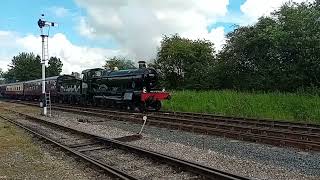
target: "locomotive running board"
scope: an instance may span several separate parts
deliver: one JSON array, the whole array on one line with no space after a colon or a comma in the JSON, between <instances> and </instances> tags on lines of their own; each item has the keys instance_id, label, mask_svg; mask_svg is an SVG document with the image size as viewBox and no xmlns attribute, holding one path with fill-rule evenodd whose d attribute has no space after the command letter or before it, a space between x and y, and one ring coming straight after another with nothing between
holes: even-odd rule
<instances>
[{"instance_id":1,"label":"locomotive running board","mask_svg":"<svg viewBox=\"0 0 320 180\"><path fill-rule=\"evenodd\" d=\"M94 96L94 98L99 99L103 99L114 100L118 100L119 101L124 99L120 96Z\"/></svg>"}]
</instances>

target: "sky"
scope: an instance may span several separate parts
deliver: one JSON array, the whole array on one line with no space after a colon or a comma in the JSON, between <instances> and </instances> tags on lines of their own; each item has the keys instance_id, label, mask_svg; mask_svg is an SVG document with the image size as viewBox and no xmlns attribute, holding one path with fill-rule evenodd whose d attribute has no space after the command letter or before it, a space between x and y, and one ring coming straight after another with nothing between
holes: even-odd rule
<instances>
[{"instance_id":1,"label":"sky","mask_svg":"<svg viewBox=\"0 0 320 180\"><path fill-rule=\"evenodd\" d=\"M106 58L117 56L124 56L136 61L143 60L148 61L155 58L157 50L164 35L171 35L177 33L183 37L191 39L206 39L213 42L216 51L220 51L225 41L225 35L233 30L238 25L243 26L255 23L260 16L267 16L273 11L289 0L30 0L26 1L16 0L2 0L0 8L0 68L6 72L13 56L17 55L21 52L32 52L36 54L41 54L41 43L40 32L37 22L42 13L45 20L54 22L59 25L49 29L49 55L59 57L64 64L62 73L80 72L85 69L99 67L103 65ZM307 0L291 0L295 2L302 2Z\"/></svg>"}]
</instances>

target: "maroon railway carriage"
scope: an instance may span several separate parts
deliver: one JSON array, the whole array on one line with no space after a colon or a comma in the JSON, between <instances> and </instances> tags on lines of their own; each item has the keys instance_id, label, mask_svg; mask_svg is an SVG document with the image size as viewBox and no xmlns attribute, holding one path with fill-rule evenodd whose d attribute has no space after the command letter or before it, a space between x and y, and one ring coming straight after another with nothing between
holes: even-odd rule
<instances>
[{"instance_id":1,"label":"maroon railway carriage","mask_svg":"<svg viewBox=\"0 0 320 180\"><path fill-rule=\"evenodd\" d=\"M11 99L32 100L38 100L41 98L42 92L42 87L41 82L42 84L42 79L39 79L35 80L28 81L13 83L0 85L0 97L11 98ZM57 92L56 83L58 76L56 76L52 77L46 78L46 93L50 92L51 97L55 97L57 96Z\"/></svg>"},{"instance_id":2,"label":"maroon railway carriage","mask_svg":"<svg viewBox=\"0 0 320 180\"><path fill-rule=\"evenodd\" d=\"M0 85L1 92L0 93L2 97L12 98L15 99L19 99L23 97L23 82L17 82L19 83L15 83Z\"/></svg>"},{"instance_id":3,"label":"maroon railway carriage","mask_svg":"<svg viewBox=\"0 0 320 180\"><path fill-rule=\"evenodd\" d=\"M41 98L42 92L42 79L36 79L38 80L34 80L23 82L24 86L24 99L29 100L38 100ZM56 76L52 77L46 78L46 92L49 93L50 91L50 95L52 99L56 99L55 98L57 95L58 94L56 86L57 82L57 78L60 76Z\"/></svg>"}]
</instances>

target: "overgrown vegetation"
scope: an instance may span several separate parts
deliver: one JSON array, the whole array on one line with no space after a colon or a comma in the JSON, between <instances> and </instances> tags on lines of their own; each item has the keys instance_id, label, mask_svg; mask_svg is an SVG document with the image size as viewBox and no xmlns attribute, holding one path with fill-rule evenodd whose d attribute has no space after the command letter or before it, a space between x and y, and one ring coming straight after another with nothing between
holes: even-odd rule
<instances>
[{"instance_id":1,"label":"overgrown vegetation","mask_svg":"<svg viewBox=\"0 0 320 180\"><path fill-rule=\"evenodd\" d=\"M206 89L212 87L210 81L211 76L210 73L210 68L213 64L214 60L214 53L215 53L212 42L205 40L193 40L182 38L176 34L171 37L165 36L164 37L161 43L154 66L157 70L158 69L162 78L163 85L172 89L180 89L184 88L195 89Z\"/></svg>"},{"instance_id":2,"label":"overgrown vegetation","mask_svg":"<svg viewBox=\"0 0 320 180\"><path fill-rule=\"evenodd\" d=\"M304 122L320 123L320 96L310 94L288 93L272 92L274 93L254 92L238 92L229 90L219 91L196 91L187 90L183 91L172 91L172 100L164 102L164 110L210 113L216 114L236 116L247 117L266 118L284 120L290 120Z\"/></svg>"},{"instance_id":3,"label":"overgrown vegetation","mask_svg":"<svg viewBox=\"0 0 320 180\"><path fill-rule=\"evenodd\" d=\"M133 61L128 59L125 57L117 56L115 56L111 58L108 58L105 62L104 68L106 69L110 69L113 70L116 66L119 70L128 69L132 69L136 68Z\"/></svg>"},{"instance_id":4,"label":"overgrown vegetation","mask_svg":"<svg viewBox=\"0 0 320 180\"><path fill-rule=\"evenodd\" d=\"M198 49L194 48L192 54L188 48L193 43L199 43L204 41L191 41L175 36L164 38L155 63L160 72L165 75L162 83L169 88L176 89L176 84L181 84L182 89L195 89L200 82L202 91L174 91L172 95L173 99L164 103L164 109L178 111L203 112L226 115L263 118L280 119L308 122L315 122L320 123L320 99L319 95L320 81L320 0L312 3L303 3L299 4L291 2L283 5L280 9L272 13L271 17L261 17L256 24L237 28L228 34L226 44L220 52L214 56L209 53L205 56L208 48L212 48L211 52L215 52L210 44ZM194 68L194 64L203 64ZM171 67L169 72L165 64ZM165 78L169 75L174 78ZM171 57L178 60L174 62ZM190 74L193 80L190 81Z\"/></svg>"},{"instance_id":5,"label":"overgrown vegetation","mask_svg":"<svg viewBox=\"0 0 320 180\"><path fill-rule=\"evenodd\" d=\"M37 79L41 78L41 59L39 55L37 55L37 56L32 53L28 53L22 52L24 53L19 53L19 55L13 57L10 65L8 71L3 74L3 76L6 80L7 83L19 81L24 81ZM48 62L48 66L46 69L46 75L47 77L56 76L60 74L62 70L63 65L60 59L55 57L51 57Z\"/></svg>"},{"instance_id":6,"label":"overgrown vegetation","mask_svg":"<svg viewBox=\"0 0 320 180\"><path fill-rule=\"evenodd\" d=\"M312 87L313 86L319 87L320 63L319 59L320 55L320 22L317 21L320 16L320 7L316 2L312 4L304 3L300 4L292 3L288 3L284 5L278 10L272 13L272 17L261 17L255 25L245 27L241 27L228 34L227 44L217 57L217 63L215 69L217 76L216 88L232 88L250 90L267 90L294 91L300 88Z\"/></svg>"},{"instance_id":7,"label":"overgrown vegetation","mask_svg":"<svg viewBox=\"0 0 320 180\"><path fill-rule=\"evenodd\" d=\"M304 3L300 4L294 3L289 3L285 4L278 10L272 13L271 17L261 17L257 23L249 26L239 27L227 35L227 43L215 57L212 43L204 40L200 40L194 41L174 35L170 37L165 36L162 41L155 62L155 67L157 67L163 76L163 84L168 88L174 89L178 88L189 89L224 89L277 91L292 92L302 88L320 87L320 19L320 11L319 0L312 3Z\"/></svg>"}]
</instances>

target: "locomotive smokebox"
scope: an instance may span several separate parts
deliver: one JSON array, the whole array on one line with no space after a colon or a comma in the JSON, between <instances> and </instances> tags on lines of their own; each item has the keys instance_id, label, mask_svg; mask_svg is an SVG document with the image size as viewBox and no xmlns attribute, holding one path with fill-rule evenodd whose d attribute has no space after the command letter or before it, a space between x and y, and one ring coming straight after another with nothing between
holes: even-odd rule
<instances>
[{"instance_id":1,"label":"locomotive smokebox","mask_svg":"<svg viewBox=\"0 0 320 180\"><path fill-rule=\"evenodd\" d=\"M140 61L138 62L139 66L139 70L140 69L146 68L146 62L144 61Z\"/></svg>"}]
</instances>

